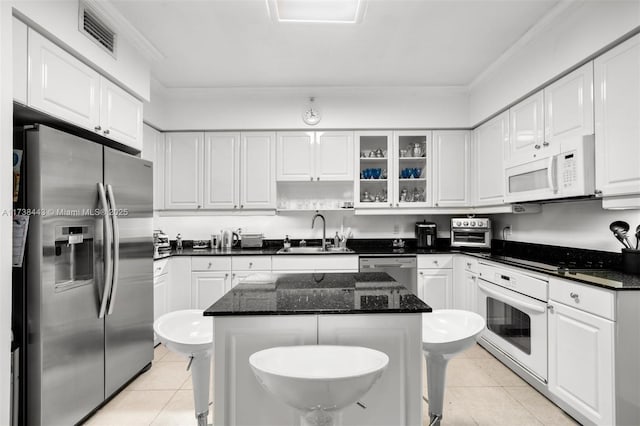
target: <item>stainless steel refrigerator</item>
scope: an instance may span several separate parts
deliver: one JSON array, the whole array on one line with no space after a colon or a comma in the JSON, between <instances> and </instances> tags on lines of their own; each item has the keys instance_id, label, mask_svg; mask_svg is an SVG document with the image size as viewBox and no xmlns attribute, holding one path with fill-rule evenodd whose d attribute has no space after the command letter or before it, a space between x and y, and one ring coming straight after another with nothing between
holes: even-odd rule
<instances>
[{"instance_id":1,"label":"stainless steel refrigerator","mask_svg":"<svg viewBox=\"0 0 640 426\"><path fill-rule=\"evenodd\" d=\"M26 425L71 425L79 422L151 363L153 355L153 306L152 163L79 137L42 125L25 132L26 213L30 215L25 268Z\"/></svg>"}]
</instances>

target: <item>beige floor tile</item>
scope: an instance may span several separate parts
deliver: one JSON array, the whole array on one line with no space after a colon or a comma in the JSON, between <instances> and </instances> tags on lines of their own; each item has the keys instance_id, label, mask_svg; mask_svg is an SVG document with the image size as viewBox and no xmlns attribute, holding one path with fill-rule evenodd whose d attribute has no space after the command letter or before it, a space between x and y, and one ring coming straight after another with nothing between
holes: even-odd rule
<instances>
[{"instance_id":1,"label":"beige floor tile","mask_svg":"<svg viewBox=\"0 0 640 426\"><path fill-rule=\"evenodd\" d=\"M196 424L195 416L193 394L191 390L178 390L169 401L151 424L153 426L192 426ZM210 405L209 412L208 423L212 423L213 419L213 407Z\"/></svg>"},{"instance_id":2,"label":"beige floor tile","mask_svg":"<svg viewBox=\"0 0 640 426\"><path fill-rule=\"evenodd\" d=\"M161 344L160 344L154 348L154 356L153 361L156 362L162 360L169 352L165 345Z\"/></svg>"},{"instance_id":3,"label":"beige floor tile","mask_svg":"<svg viewBox=\"0 0 640 426\"><path fill-rule=\"evenodd\" d=\"M487 359L494 358L491 354L479 345L476 344L471 347L465 351L455 356L461 358Z\"/></svg>"},{"instance_id":4,"label":"beige floor tile","mask_svg":"<svg viewBox=\"0 0 640 426\"><path fill-rule=\"evenodd\" d=\"M86 426L114 426L118 425L137 426L142 425L149 426L175 393L175 390L149 391L140 391L124 390L87 421Z\"/></svg>"},{"instance_id":5,"label":"beige floor tile","mask_svg":"<svg viewBox=\"0 0 640 426\"><path fill-rule=\"evenodd\" d=\"M475 421L465 405L458 400L451 398L447 392L445 392L445 398L443 408L443 417L441 423L442 426L474 426L478 424ZM423 426L428 426L430 420L429 417L429 407L427 402L424 402L423 411Z\"/></svg>"},{"instance_id":6,"label":"beige floor tile","mask_svg":"<svg viewBox=\"0 0 640 426\"><path fill-rule=\"evenodd\" d=\"M526 387L504 387L505 391L507 392L518 401L541 422L546 425L577 425L577 422L547 398L532 387L528 386Z\"/></svg>"},{"instance_id":7,"label":"beige floor tile","mask_svg":"<svg viewBox=\"0 0 640 426\"><path fill-rule=\"evenodd\" d=\"M489 358L477 358L469 360L488 376L496 382L500 386L529 386L524 380L494 357L490 356Z\"/></svg>"},{"instance_id":8,"label":"beige floor tile","mask_svg":"<svg viewBox=\"0 0 640 426\"><path fill-rule=\"evenodd\" d=\"M181 387L189 376L189 372L186 369L186 364L182 362L155 362L149 371L143 374L126 388L129 390L171 390L175 391Z\"/></svg>"},{"instance_id":9,"label":"beige floor tile","mask_svg":"<svg viewBox=\"0 0 640 426\"><path fill-rule=\"evenodd\" d=\"M453 358L448 364L446 375L445 384L446 387L487 387L500 386L489 374L488 371L479 367L475 359L465 358Z\"/></svg>"},{"instance_id":10,"label":"beige floor tile","mask_svg":"<svg viewBox=\"0 0 640 426\"><path fill-rule=\"evenodd\" d=\"M501 387L456 387L447 389L448 397L452 400L464 405L478 425L507 425L511 426L516 425L520 426L537 425L542 425L542 423Z\"/></svg>"},{"instance_id":11,"label":"beige floor tile","mask_svg":"<svg viewBox=\"0 0 640 426\"><path fill-rule=\"evenodd\" d=\"M167 354L159 361L164 362L183 362L185 363L185 367L186 369L186 365L189 361L188 357L169 350Z\"/></svg>"}]
</instances>

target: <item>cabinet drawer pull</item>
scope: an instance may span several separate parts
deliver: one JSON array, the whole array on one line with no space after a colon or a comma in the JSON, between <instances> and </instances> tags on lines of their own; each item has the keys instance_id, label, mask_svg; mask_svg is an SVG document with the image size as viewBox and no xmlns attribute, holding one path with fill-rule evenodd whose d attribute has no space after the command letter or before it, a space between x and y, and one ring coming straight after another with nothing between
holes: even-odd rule
<instances>
[{"instance_id":1,"label":"cabinet drawer pull","mask_svg":"<svg viewBox=\"0 0 640 426\"><path fill-rule=\"evenodd\" d=\"M539 144L537 144L533 147L536 149L541 149L541 145Z\"/></svg>"},{"instance_id":2,"label":"cabinet drawer pull","mask_svg":"<svg viewBox=\"0 0 640 426\"><path fill-rule=\"evenodd\" d=\"M543 147L544 145L545 147L550 145L551 144L547 141L544 141L543 143Z\"/></svg>"},{"instance_id":3,"label":"cabinet drawer pull","mask_svg":"<svg viewBox=\"0 0 640 426\"><path fill-rule=\"evenodd\" d=\"M210 269L212 265L212 262L208 262L208 268Z\"/></svg>"},{"instance_id":4,"label":"cabinet drawer pull","mask_svg":"<svg viewBox=\"0 0 640 426\"><path fill-rule=\"evenodd\" d=\"M252 268L253 264L253 262L249 262L249 268Z\"/></svg>"},{"instance_id":5,"label":"cabinet drawer pull","mask_svg":"<svg viewBox=\"0 0 640 426\"><path fill-rule=\"evenodd\" d=\"M548 307L547 307L549 312L552 313L554 313L554 306L552 305L548 305Z\"/></svg>"},{"instance_id":6,"label":"cabinet drawer pull","mask_svg":"<svg viewBox=\"0 0 640 426\"><path fill-rule=\"evenodd\" d=\"M99 131L101 130L101 126L95 126L94 129L95 131Z\"/></svg>"},{"instance_id":7,"label":"cabinet drawer pull","mask_svg":"<svg viewBox=\"0 0 640 426\"><path fill-rule=\"evenodd\" d=\"M106 135L108 135L110 132L107 128L103 133Z\"/></svg>"},{"instance_id":8,"label":"cabinet drawer pull","mask_svg":"<svg viewBox=\"0 0 640 426\"><path fill-rule=\"evenodd\" d=\"M313 177L310 177L310 181L313 181Z\"/></svg>"},{"instance_id":9,"label":"cabinet drawer pull","mask_svg":"<svg viewBox=\"0 0 640 426\"><path fill-rule=\"evenodd\" d=\"M579 298L579 294L572 292L570 293L570 297L574 299L577 302Z\"/></svg>"}]
</instances>

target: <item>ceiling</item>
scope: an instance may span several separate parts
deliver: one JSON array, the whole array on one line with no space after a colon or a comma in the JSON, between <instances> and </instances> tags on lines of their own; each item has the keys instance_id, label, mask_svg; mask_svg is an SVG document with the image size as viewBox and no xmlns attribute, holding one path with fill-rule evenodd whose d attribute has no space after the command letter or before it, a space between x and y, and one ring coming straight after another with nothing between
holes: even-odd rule
<instances>
[{"instance_id":1,"label":"ceiling","mask_svg":"<svg viewBox=\"0 0 640 426\"><path fill-rule=\"evenodd\" d=\"M467 86L561 1L554 0L368 0L362 22L357 24L279 23L270 19L266 0L110 0L116 10L159 50L165 58L152 62L152 76L166 88L293 87L353 86L362 87Z\"/></svg>"}]
</instances>

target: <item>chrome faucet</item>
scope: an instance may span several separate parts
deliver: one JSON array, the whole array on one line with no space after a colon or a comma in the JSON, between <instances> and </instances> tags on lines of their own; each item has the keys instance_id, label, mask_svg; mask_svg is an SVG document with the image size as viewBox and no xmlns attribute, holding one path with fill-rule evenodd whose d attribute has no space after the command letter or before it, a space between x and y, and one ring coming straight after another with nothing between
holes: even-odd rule
<instances>
[{"instance_id":1,"label":"chrome faucet","mask_svg":"<svg viewBox=\"0 0 640 426\"><path fill-rule=\"evenodd\" d=\"M313 229L315 222L316 218L320 217L321 218L323 223L322 238L322 251L326 251L326 221L323 215L322 215L318 213L313 217L312 222L312 229Z\"/></svg>"}]
</instances>

